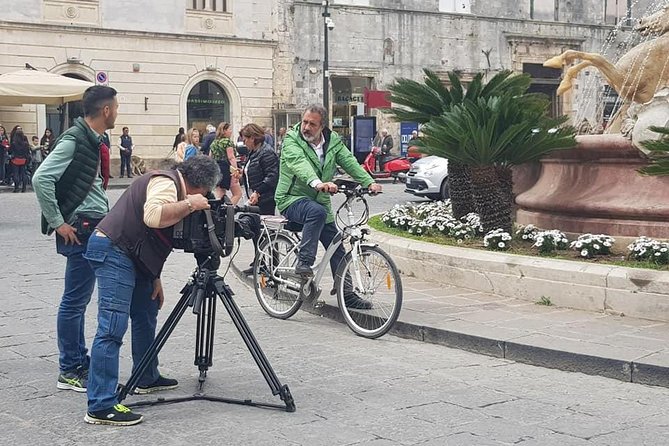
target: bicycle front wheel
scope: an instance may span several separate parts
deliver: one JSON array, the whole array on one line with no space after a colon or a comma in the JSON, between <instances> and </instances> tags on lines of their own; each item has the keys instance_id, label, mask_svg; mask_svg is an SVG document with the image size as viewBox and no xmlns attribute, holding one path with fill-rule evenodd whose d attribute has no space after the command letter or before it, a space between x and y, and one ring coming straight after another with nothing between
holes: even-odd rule
<instances>
[{"instance_id":1,"label":"bicycle front wheel","mask_svg":"<svg viewBox=\"0 0 669 446\"><path fill-rule=\"evenodd\" d=\"M302 301L299 297L299 286L293 286L294 278L286 276L287 271L293 270L297 262L296 249L297 241L284 233L271 234L269 238L263 236L258 243L258 250L253 268L254 288L257 299L266 313L275 318L287 319L294 315L300 308Z\"/></svg>"},{"instance_id":2,"label":"bicycle front wheel","mask_svg":"<svg viewBox=\"0 0 669 446\"><path fill-rule=\"evenodd\" d=\"M358 335L368 338L377 338L387 333L398 319L401 308L403 292L401 278L396 266L388 254L377 246L360 246L358 250L357 261L350 251L344 259L338 269L335 281L339 307L348 326ZM352 299L355 295L359 300Z\"/></svg>"}]
</instances>

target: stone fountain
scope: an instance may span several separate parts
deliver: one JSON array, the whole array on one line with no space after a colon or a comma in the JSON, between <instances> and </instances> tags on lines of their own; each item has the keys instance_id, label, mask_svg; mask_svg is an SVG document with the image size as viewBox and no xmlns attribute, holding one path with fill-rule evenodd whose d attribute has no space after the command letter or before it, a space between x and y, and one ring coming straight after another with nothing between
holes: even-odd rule
<instances>
[{"instance_id":1,"label":"stone fountain","mask_svg":"<svg viewBox=\"0 0 669 446\"><path fill-rule=\"evenodd\" d=\"M541 170L535 184L517 196L517 222L521 224L533 224L539 227L574 233L602 233L615 236L634 237L643 235L654 238L669 239L669 176L651 177L640 175L637 170L648 164L641 142L659 137L648 129L652 125L663 127L669 125L669 5L640 20L635 29L643 35L658 36L634 47L614 65L598 54L570 50L547 61L546 66L559 68L576 60L582 61L567 70L557 93L563 93L570 88L579 71L590 66L598 68L609 83L627 103L614 120L613 127L623 129L625 133L578 136L576 148L557 152L541 160Z\"/></svg>"}]
</instances>

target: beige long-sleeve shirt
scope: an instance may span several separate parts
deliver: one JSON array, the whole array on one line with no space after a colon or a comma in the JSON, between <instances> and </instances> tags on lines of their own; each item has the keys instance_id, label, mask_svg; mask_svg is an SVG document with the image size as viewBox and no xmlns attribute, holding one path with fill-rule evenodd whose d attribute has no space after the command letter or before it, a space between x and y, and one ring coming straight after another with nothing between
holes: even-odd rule
<instances>
[{"instance_id":1,"label":"beige long-sleeve shirt","mask_svg":"<svg viewBox=\"0 0 669 446\"><path fill-rule=\"evenodd\" d=\"M175 183L170 178L163 176L157 176L151 179L147 187L147 197L144 206L144 222L148 227L155 228L159 228L162 214L162 206L171 203L176 203L178 200L177 188ZM182 178L182 189L186 190Z\"/></svg>"}]
</instances>

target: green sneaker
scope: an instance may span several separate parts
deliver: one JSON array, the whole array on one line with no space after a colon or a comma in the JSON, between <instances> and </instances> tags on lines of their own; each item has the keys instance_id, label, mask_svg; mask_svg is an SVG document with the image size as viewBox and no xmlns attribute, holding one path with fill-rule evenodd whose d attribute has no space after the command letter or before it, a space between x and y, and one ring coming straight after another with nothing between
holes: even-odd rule
<instances>
[{"instance_id":1,"label":"green sneaker","mask_svg":"<svg viewBox=\"0 0 669 446\"><path fill-rule=\"evenodd\" d=\"M76 392L85 393L87 390L87 377L88 371L86 370L84 374L80 371L61 373L58 378L57 383L57 388L61 390L72 390Z\"/></svg>"},{"instance_id":2,"label":"green sneaker","mask_svg":"<svg viewBox=\"0 0 669 446\"><path fill-rule=\"evenodd\" d=\"M87 412L84 419L85 422L91 424L104 425L127 426L135 425L141 423L143 420L143 416L132 412L129 408L121 404L117 404L110 409L93 412Z\"/></svg>"}]
</instances>

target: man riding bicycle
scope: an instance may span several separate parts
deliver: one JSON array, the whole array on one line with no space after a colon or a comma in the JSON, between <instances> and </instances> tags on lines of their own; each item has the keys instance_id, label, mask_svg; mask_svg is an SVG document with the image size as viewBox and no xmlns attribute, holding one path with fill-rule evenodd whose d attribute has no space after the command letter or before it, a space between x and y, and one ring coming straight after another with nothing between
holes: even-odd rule
<instances>
[{"instance_id":1,"label":"man riding bicycle","mask_svg":"<svg viewBox=\"0 0 669 446\"><path fill-rule=\"evenodd\" d=\"M311 105L304 110L301 123L290 130L284 138L280 161L280 176L275 195L277 207L283 216L290 221L303 225L302 238L295 272L305 278L313 276L312 266L315 262L319 240L326 249L338 233L331 207L331 194L337 193L338 187L332 181L338 165L354 179L373 193L380 193L382 189L359 164L351 152L343 143L338 135L325 126L327 112L321 105ZM373 305L369 301L362 299L351 290L345 293L346 307L358 309L369 309ZM341 245L329 260L333 278L338 266L346 253Z\"/></svg>"}]
</instances>

